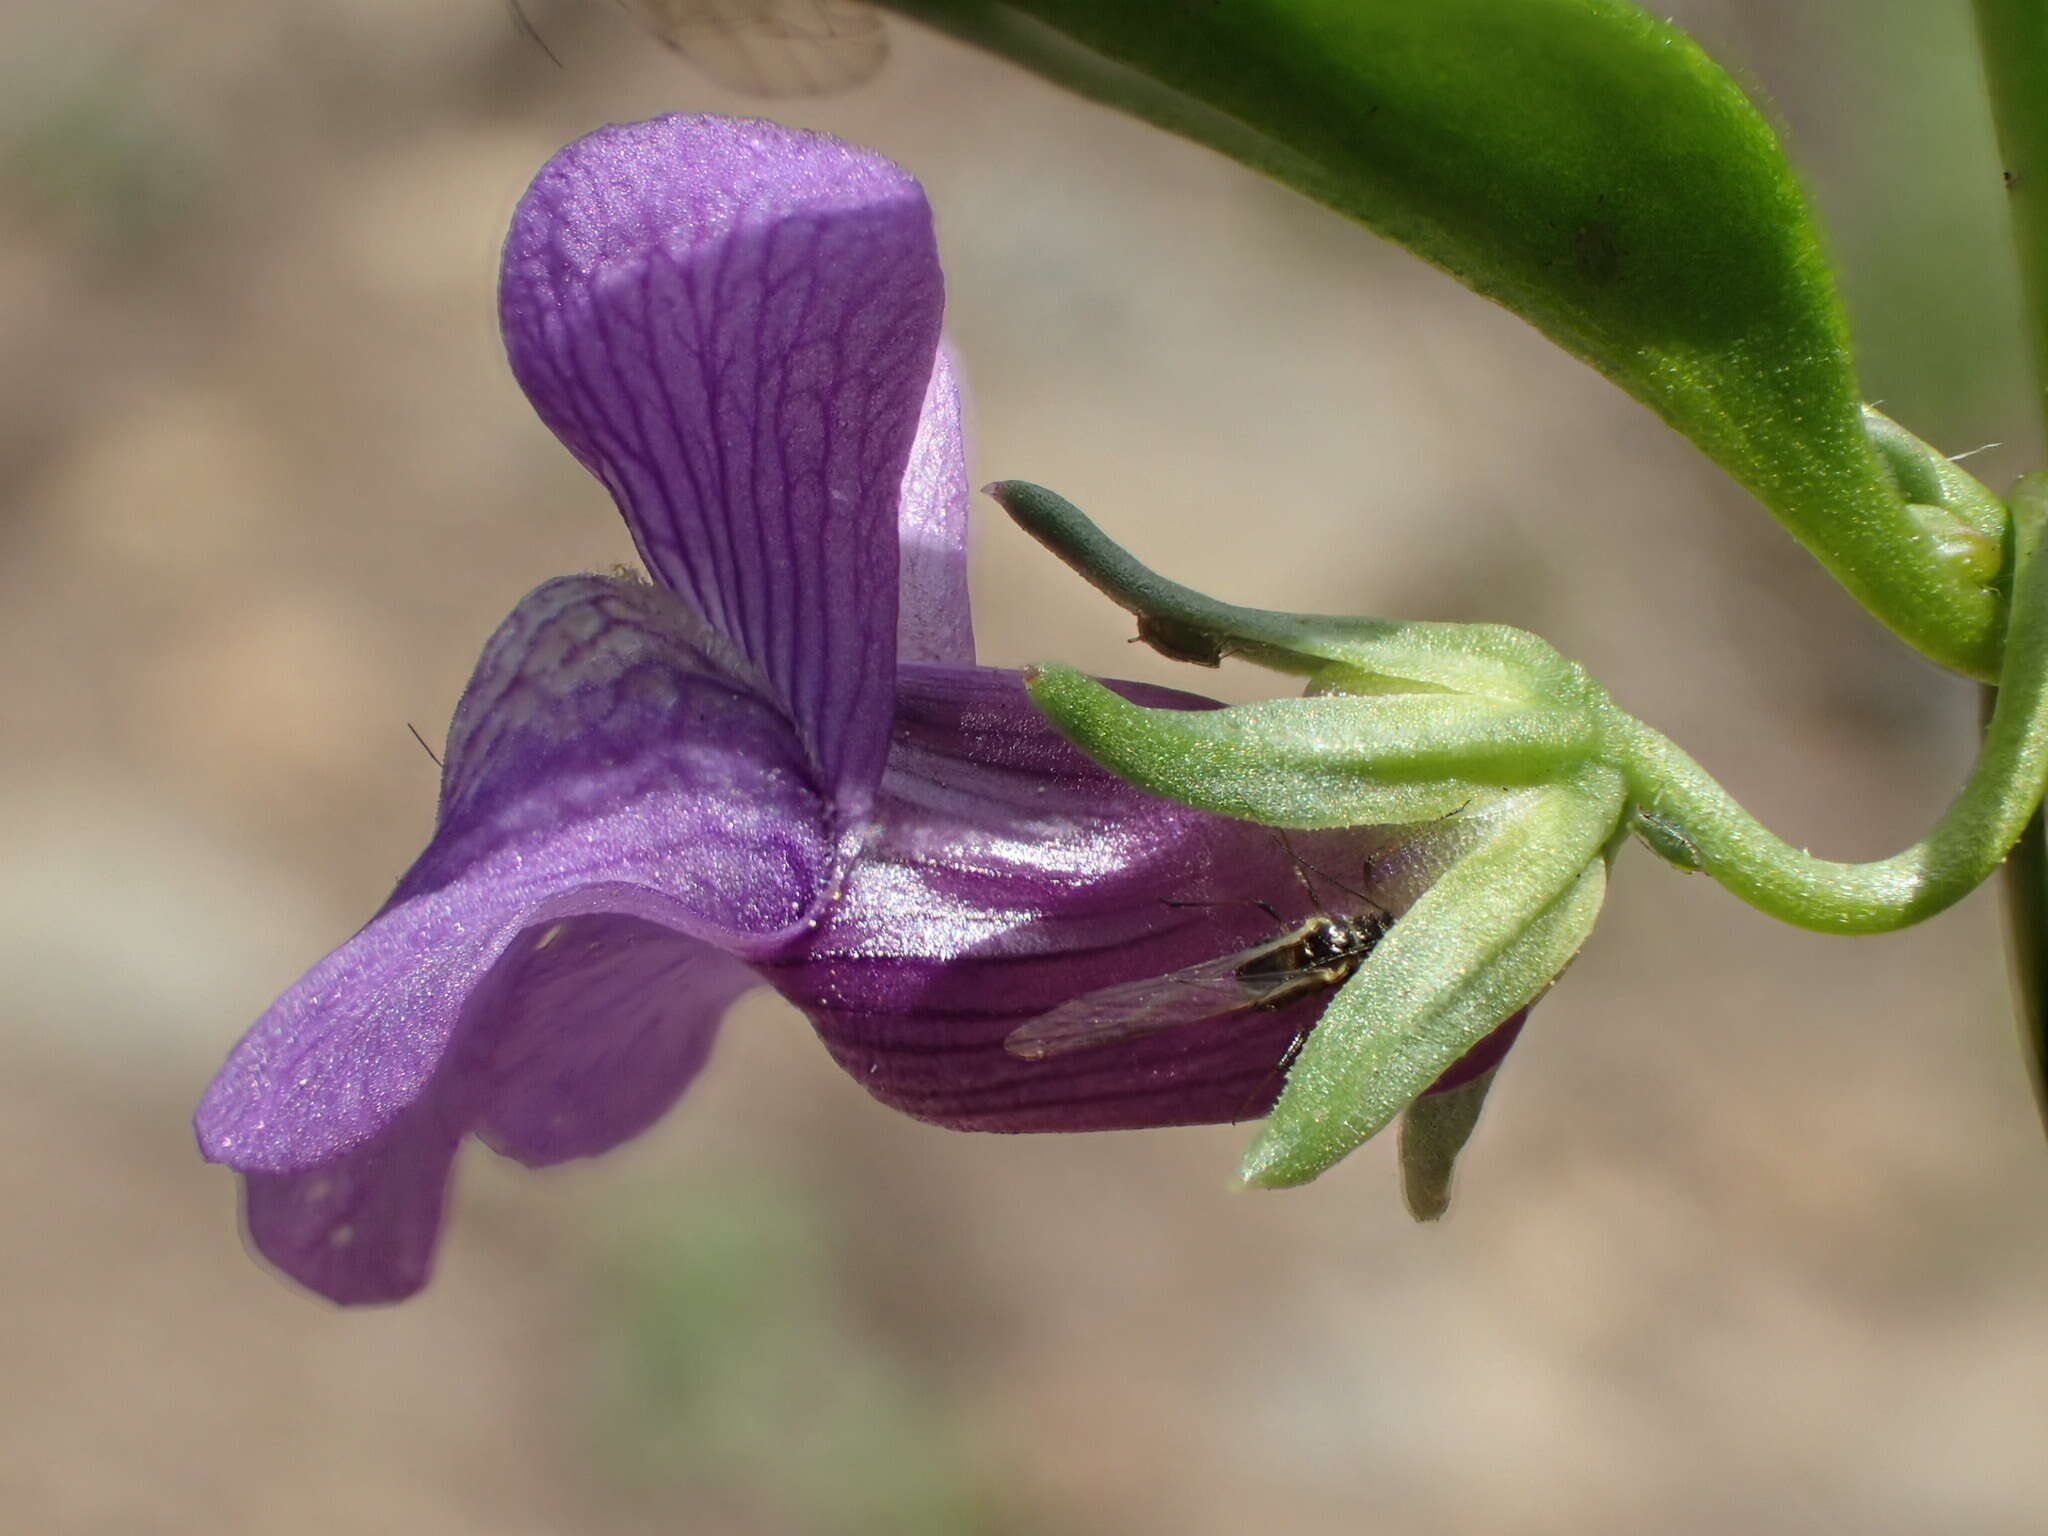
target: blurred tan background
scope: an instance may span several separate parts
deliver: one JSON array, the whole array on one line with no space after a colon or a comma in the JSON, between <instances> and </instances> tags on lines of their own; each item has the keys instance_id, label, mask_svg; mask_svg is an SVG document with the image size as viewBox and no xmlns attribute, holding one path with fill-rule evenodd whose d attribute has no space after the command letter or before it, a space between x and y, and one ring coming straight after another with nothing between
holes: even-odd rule
<instances>
[{"instance_id":1,"label":"blurred tan background","mask_svg":"<svg viewBox=\"0 0 2048 1536\"><path fill-rule=\"evenodd\" d=\"M1060 1140L959 1137L891 1116L832 1068L793 1012L751 997L683 1110L620 1156L540 1176L466 1154L440 1276L417 1302L345 1315L277 1282L241 1250L228 1175L198 1163L185 1122L202 1083L249 1018L376 905L427 834L436 774L406 724L436 743L483 637L533 583L630 556L606 499L536 423L503 368L492 323L495 254L512 202L549 152L598 123L676 109L765 110L708 86L601 0L524 0L555 64L497 0L306 0L12 5L0 19L0 765L0 965L0 1526L31 1533L1063 1533L2038 1532L2048 1518L2048 1151L2015 1059L1989 900L1891 940L1837 941L1785 931L1637 852L1625 860L1602 930L1503 1073L1444 1225L1417 1229L1400 1211L1389 1140L1302 1193L1253 1197L1230 1187L1244 1128ZM1641 409L1446 278L1222 162L898 24L888 69L859 93L772 108L895 154L931 189L978 419L977 471L1052 484L1178 577L1244 602L1528 624L1577 656L1791 838L1835 856L1877 856L1920 834L1969 761L1974 696L1893 645L1756 511ZM2037 460L2011 326L1997 177L1960 2L1699 1L1675 11L1772 100L1847 264L1871 393L1920 430L2000 484ZM1125 645L1126 623L1007 526L986 520L974 568L985 660L1059 659L1249 697L1269 679L1188 674Z\"/></svg>"}]
</instances>

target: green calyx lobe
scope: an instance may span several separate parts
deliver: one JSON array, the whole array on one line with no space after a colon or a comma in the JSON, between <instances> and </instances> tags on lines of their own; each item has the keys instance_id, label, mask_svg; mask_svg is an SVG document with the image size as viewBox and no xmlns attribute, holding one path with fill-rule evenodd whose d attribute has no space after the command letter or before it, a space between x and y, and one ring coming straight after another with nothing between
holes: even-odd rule
<instances>
[{"instance_id":1,"label":"green calyx lobe","mask_svg":"<svg viewBox=\"0 0 2048 1536\"><path fill-rule=\"evenodd\" d=\"M1116 774L1184 804L1285 829L1310 829L1429 820L1496 789L1545 781L1590 753L1595 722L1583 711L1518 707L1466 695L1429 692L1278 700L1211 711L1148 710L1134 705L1070 668L1037 668L1030 681L1033 698L1069 738Z\"/></svg>"},{"instance_id":2,"label":"green calyx lobe","mask_svg":"<svg viewBox=\"0 0 2048 1536\"><path fill-rule=\"evenodd\" d=\"M1225 0L1162 5L1156 0L895 0L897 7L1092 97L1219 150L1395 240L1521 316L1649 405L1743 484L1864 604L1931 659L1986 681L1997 676L2002 623L1994 525L1973 540L1922 509L1945 504L1901 486L1884 445L1866 431L1842 310L1807 202L1770 125L1733 80L1682 32L1624 0Z\"/></svg>"},{"instance_id":3,"label":"green calyx lobe","mask_svg":"<svg viewBox=\"0 0 2048 1536\"><path fill-rule=\"evenodd\" d=\"M1623 805L1620 775L1594 767L1549 788L1450 867L1407 912L1327 1006L1289 1075L1285 1089L1243 1163L1243 1177L1263 1187L1283 1187L1311 1180L1386 1126L1470 1049L1517 1010L1536 1000L1576 955L1593 928L1604 897L1606 868L1602 853Z\"/></svg>"}]
</instances>

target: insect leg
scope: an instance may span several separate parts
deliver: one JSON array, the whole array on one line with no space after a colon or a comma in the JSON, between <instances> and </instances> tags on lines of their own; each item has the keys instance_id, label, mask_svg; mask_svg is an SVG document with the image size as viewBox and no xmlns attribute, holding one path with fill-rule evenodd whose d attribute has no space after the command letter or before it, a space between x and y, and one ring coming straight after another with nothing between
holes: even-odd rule
<instances>
[{"instance_id":1,"label":"insect leg","mask_svg":"<svg viewBox=\"0 0 2048 1536\"><path fill-rule=\"evenodd\" d=\"M1298 1058L1314 1025L1310 1023L1298 1029L1277 1063L1266 1073L1255 1090L1249 1095L1233 1119L1233 1124L1249 1118L1255 1106L1262 1100L1277 1078L1284 1079Z\"/></svg>"},{"instance_id":2,"label":"insect leg","mask_svg":"<svg viewBox=\"0 0 2048 1536\"><path fill-rule=\"evenodd\" d=\"M1249 905L1261 911L1271 919L1277 927L1286 928L1287 922L1271 904L1260 898L1235 898L1224 901L1164 900L1163 905L1173 909L1210 909L1235 905Z\"/></svg>"}]
</instances>

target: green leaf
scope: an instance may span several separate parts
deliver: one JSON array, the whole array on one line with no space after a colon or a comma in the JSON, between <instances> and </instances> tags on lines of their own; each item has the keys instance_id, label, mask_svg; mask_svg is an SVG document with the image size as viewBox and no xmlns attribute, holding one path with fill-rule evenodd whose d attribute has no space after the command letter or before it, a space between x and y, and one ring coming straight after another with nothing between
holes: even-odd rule
<instances>
[{"instance_id":1,"label":"green leaf","mask_svg":"<svg viewBox=\"0 0 2048 1536\"><path fill-rule=\"evenodd\" d=\"M1579 951L1598 915L1605 891L1605 851L1624 810L1622 781L1612 770L1591 769L1555 787L1452 867L1404 915L1327 1008L1303 1049L1268 1122L1243 1162L1243 1177L1259 1185L1278 1188L1311 1180L1387 1125L1481 1038L1544 991Z\"/></svg>"},{"instance_id":2,"label":"green leaf","mask_svg":"<svg viewBox=\"0 0 2048 1536\"><path fill-rule=\"evenodd\" d=\"M1986 680L1997 673L1999 597L1910 512L1864 433L1845 322L1807 203L1771 127L1734 81L1680 30L1621 0L1159 0L896 0L898 7L1078 90L1218 149L1396 240L1522 316L1656 410L1756 495L1859 599L1931 658Z\"/></svg>"}]
</instances>

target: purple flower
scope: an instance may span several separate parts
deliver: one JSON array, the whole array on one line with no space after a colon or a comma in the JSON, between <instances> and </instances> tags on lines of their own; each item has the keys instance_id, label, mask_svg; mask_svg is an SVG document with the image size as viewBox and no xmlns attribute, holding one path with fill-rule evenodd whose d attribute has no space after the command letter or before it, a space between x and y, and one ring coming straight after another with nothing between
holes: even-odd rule
<instances>
[{"instance_id":1,"label":"purple flower","mask_svg":"<svg viewBox=\"0 0 2048 1536\"><path fill-rule=\"evenodd\" d=\"M1064 743L1027 702L1018 674L974 667L963 554L967 496L958 393L940 341L942 286L926 200L900 168L846 144L760 122L674 117L597 132L556 156L520 203L504 253L500 313L512 367L543 419L615 496L652 578L566 576L528 595L491 639L450 726L436 835L378 915L275 1003L233 1051L196 1116L203 1154L243 1173L248 1228L261 1252L302 1283L340 1302L393 1301L428 1278L453 1154L466 1133L531 1166L604 1152L649 1127L702 1069L726 1005L761 979L804 1009L838 1062L883 1102L944 1126L991 1130L1075 1130L1215 1121L1260 1113L1280 1085L1279 1063L1322 999L1037 1062L1004 1051L1017 1024L1096 987L1167 973L1266 939L1313 909L1296 858L1363 880L1396 905L1429 873L1413 845L1360 834L1295 839L1156 801L1110 777ZM1204 702L1131 685L1146 702Z\"/></svg>"}]
</instances>

